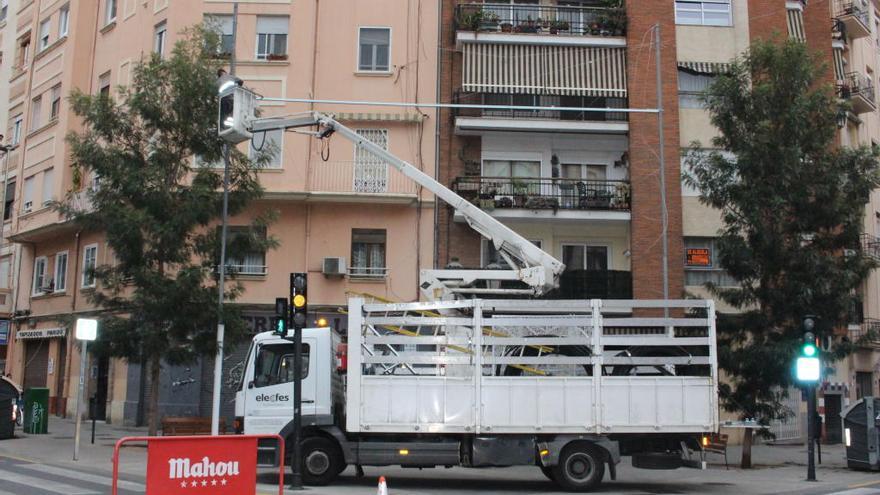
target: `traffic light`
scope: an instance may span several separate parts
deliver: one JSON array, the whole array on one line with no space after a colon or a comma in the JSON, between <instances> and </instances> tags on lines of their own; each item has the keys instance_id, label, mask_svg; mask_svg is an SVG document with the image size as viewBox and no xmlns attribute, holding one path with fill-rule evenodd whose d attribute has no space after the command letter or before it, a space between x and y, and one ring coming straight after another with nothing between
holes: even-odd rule
<instances>
[{"instance_id":1,"label":"traffic light","mask_svg":"<svg viewBox=\"0 0 880 495\"><path fill-rule=\"evenodd\" d=\"M821 374L821 365L815 336L812 332L815 326L815 321L813 316L808 316L804 318L803 325L804 333L799 355L796 361L796 376L797 380L805 383L815 383L819 381Z\"/></svg>"},{"instance_id":2,"label":"traffic light","mask_svg":"<svg viewBox=\"0 0 880 495\"><path fill-rule=\"evenodd\" d=\"M307 273L292 273L290 281L290 300L292 307L292 314L291 321L293 328L298 330L304 328L307 322Z\"/></svg>"},{"instance_id":3,"label":"traffic light","mask_svg":"<svg viewBox=\"0 0 880 495\"><path fill-rule=\"evenodd\" d=\"M273 331L275 335L283 336L287 336L288 318L288 303L287 299L282 297L283 298L276 298L275 303L275 311L276 323Z\"/></svg>"}]
</instances>

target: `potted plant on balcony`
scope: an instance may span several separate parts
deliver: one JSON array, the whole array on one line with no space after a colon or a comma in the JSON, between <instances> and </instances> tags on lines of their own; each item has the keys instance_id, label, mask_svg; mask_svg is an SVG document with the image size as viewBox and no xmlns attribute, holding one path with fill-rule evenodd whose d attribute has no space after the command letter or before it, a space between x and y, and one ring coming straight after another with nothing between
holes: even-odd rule
<instances>
[{"instance_id":1,"label":"potted plant on balcony","mask_svg":"<svg viewBox=\"0 0 880 495\"><path fill-rule=\"evenodd\" d=\"M286 54L275 54L271 53L266 56L267 61L284 61L288 60L288 55Z\"/></svg>"},{"instance_id":2,"label":"potted plant on balcony","mask_svg":"<svg viewBox=\"0 0 880 495\"><path fill-rule=\"evenodd\" d=\"M509 22L505 22L500 24L501 31L504 33L509 33L513 31L513 24Z\"/></svg>"},{"instance_id":3,"label":"potted plant on balcony","mask_svg":"<svg viewBox=\"0 0 880 495\"><path fill-rule=\"evenodd\" d=\"M528 185L525 181L515 178L511 180L511 185L513 192L514 202L516 206L520 208L524 207L528 199Z\"/></svg>"},{"instance_id":4,"label":"potted plant on balcony","mask_svg":"<svg viewBox=\"0 0 880 495\"><path fill-rule=\"evenodd\" d=\"M553 21L550 25L549 29L551 34L558 34L559 31L568 31L570 28L570 24L566 21L562 21L556 20L558 21Z\"/></svg>"},{"instance_id":5,"label":"potted plant on balcony","mask_svg":"<svg viewBox=\"0 0 880 495\"><path fill-rule=\"evenodd\" d=\"M621 209L630 209L631 193L631 188L629 183L618 183L615 188L614 200L612 206Z\"/></svg>"},{"instance_id":6,"label":"potted plant on balcony","mask_svg":"<svg viewBox=\"0 0 880 495\"><path fill-rule=\"evenodd\" d=\"M499 23L500 19L498 15L492 12L480 11L480 15L479 30L486 31L492 31L497 30Z\"/></svg>"},{"instance_id":7,"label":"potted plant on balcony","mask_svg":"<svg viewBox=\"0 0 880 495\"><path fill-rule=\"evenodd\" d=\"M521 33L538 33L540 29L540 25L534 20L530 17L516 26L515 31Z\"/></svg>"},{"instance_id":8,"label":"potted plant on balcony","mask_svg":"<svg viewBox=\"0 0 880 495\"><path fill-rule=\"evenodd\" d=\"M494 185L488 185L483 188L479 195L479 207L484 210L490 211L495 208L495 203L496 190Z\"/></svg>"}]
</instances>

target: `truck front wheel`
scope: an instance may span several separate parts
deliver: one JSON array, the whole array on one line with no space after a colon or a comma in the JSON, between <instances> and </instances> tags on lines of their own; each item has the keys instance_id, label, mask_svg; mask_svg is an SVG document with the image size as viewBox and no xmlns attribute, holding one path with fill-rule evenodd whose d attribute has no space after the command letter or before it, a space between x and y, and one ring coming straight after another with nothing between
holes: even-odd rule
<instances>
[{"instance_id":1,"label":"truck front wheel","mask_svg":"<svg viewBox=\"0 0 880 495\"><path fill-rule=\"evenodd\" d=\"M322 437L310 437L302 440L302 468L303 482L308 485L319 486L326 485L333 481L345 468L345 463L342 453L336 443L329 439Z\"/></svg>"},{"instance_id":2,"label":"truck front wheel","mask_svg":"<svg viewBox=\"0 0 880 495\"><path fill-rule=\"evenodd\" d=\"M561 452L558 464L552 468L553 480L565 490L573 492L586 492L600 484L604 476L604 456L598 448L590 444L580 442L567 445Z\"/></svg>"}]
</instances>

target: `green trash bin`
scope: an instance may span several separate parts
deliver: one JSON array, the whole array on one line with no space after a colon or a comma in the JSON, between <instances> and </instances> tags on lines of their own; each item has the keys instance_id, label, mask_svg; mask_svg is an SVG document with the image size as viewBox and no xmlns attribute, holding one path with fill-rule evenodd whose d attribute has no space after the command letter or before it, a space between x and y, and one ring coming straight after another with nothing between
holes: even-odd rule
<instances>
[{"instance_id":1,"label":"green trash bin","mask_svg":"<svg viewBox=\"0 0 880 495\"><path fill-rule=\"evenodd\" d=\"M36 388L25 389L24 396L24 432L30 434L48 434L48 414L49 388Z\"/></svg>"}]
</instances>

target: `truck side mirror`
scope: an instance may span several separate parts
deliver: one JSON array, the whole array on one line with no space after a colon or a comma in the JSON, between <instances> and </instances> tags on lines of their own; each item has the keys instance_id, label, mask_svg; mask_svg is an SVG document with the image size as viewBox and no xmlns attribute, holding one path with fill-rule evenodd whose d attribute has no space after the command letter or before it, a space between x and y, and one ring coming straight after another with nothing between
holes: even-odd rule
<instances>
[{"instance_id":1,"label":"truck side mirror","mask_svg":"<svg viewBox=\"0 0 880 495\"><path fill-rule=\"evenodd\" d=\"M248 384L248 389L252 389L256 386L255 385L254 381L249 381Z\"/></svg>"}]
</instances>

